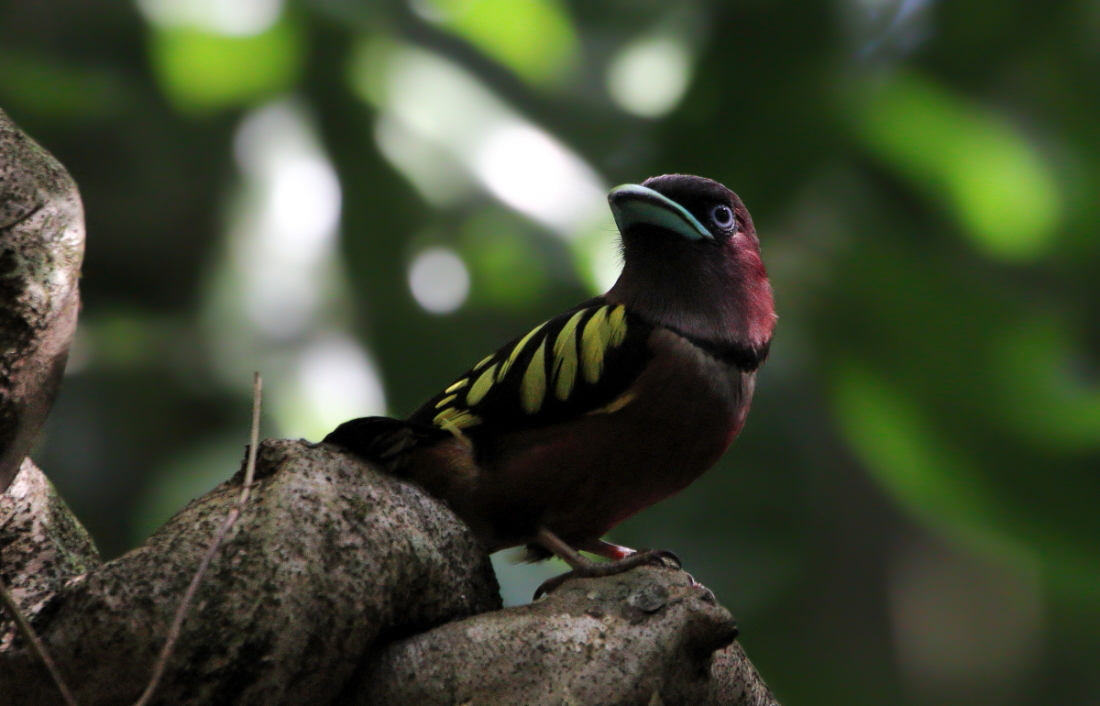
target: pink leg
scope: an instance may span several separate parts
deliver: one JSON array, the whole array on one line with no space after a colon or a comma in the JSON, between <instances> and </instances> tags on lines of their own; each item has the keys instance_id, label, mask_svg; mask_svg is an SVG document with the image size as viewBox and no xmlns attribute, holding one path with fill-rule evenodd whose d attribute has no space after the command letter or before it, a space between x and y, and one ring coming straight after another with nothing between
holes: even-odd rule
<instances>
[{"instance_id":1,"label":"pink leg","mask_svg":"<svg viewBox=\"0 0 1100 706\"><path fill-rule=\"evenodd\" d=\"M637 553L637 551L631 548L610 543L599 539L588 540L578 544L577 548L582 551L588 552L612 560L618 560L623 559Z\"/></svg>"}]
</instances>

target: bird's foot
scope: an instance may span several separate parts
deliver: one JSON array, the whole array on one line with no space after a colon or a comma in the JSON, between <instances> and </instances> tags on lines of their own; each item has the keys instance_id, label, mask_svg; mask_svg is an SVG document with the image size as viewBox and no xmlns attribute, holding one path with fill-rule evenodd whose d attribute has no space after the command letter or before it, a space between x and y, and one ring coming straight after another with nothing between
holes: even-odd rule
<instances>
[{"instance_id":1,"label":"bird's foot","mask_svg":"<svg viewBox=\"0 0 1100 706\"><path fill-rule=\"evenodd\" d=\"M535 592L533 601L556 590L567 581L576 578L588 578L609 576L621 573L643 565L652 565L667 568L682 569L682 562L676 554L667 550L642 550L617 560L605 562L596 562L585 559L581 562L570 562L573 566L572 570L547 580Z\"/></svg>"}]
</instances>

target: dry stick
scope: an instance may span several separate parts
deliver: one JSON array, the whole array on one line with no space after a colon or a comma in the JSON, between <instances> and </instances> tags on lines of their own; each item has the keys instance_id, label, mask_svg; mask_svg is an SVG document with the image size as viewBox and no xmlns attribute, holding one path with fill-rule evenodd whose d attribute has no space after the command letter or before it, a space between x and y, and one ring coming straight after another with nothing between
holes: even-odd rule
<instances>
[{"instance_id":1,"label":"dry stick","mask_svg":"<svg viewBox=\"0 0 1100 706\"><path fill-rule=\"evenodd\" d=\"M254 374L253 393L253 410L250 442L243 488L237 503L228 513L225 521L211 543L181 601L169 630L168 637L155 665L153 674L148 685L134 706L145 706L150 700L162 677L169 659L180 634L187 611L208 568L221 543L235 523L248 500L250 489L254 475L259 437L260 413L262 393L262 380L258 372Z\"/></svg>"},{"instance_id":2,"label":"dry stick","mask_svg":"<svg viewBox=\"0 0 1100 706\"><path fill-rule=\"evenodd\" d=\"M77 706L77 702L64 681L57 667L44 646L4 585L0 581L0 600L11 614L20 633L31 646L40 661L44 664L62 696L67 706Z\"/></svg>"}]
</instances>

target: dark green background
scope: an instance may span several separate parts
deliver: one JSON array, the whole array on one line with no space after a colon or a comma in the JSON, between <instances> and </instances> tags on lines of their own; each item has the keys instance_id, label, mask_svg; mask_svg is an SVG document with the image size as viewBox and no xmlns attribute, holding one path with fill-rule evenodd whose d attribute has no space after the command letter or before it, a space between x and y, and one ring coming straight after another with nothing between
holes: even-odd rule
<instances>
[{"instance_id":1,"label":"dark green background","mask_svg":"<svg viewBox=\"0 0 1100 706\"><path fill-rule=\"evenodd\" d=\"M629 545L667 547L739 617L744 645L784 704L1100 704L1100 6L1093 2L750 1L689 3L418 0L415 4L321 0L292 3L258 33L226 35L200 19L176 22L128 3L103 0L3 0L0 4L0 106L69 168L82 188L88 224L81 330L66 382L36 457L111 557L133 546L169 514L234 471L247 436L250 370L264 372L268 391L264 435L320 437L326 421L301 401L294 367L315 342L351 335L370 351L392 414L405 414L498 344L593 292L583 265L589 243L615 238L609 220L572 241L503 204L471 177L462 139L426 147L425 163L466 189L446 204L426 199L380 149L377 125L395 117L393 90L371 91L415 46L437 66L459 68L516 119L537 126L586 162L602 187L674 171L708 175L737 190L753 213L776 292L781 321L745 433L718 467L690 489L620 526L610 538ZM313 273L321 300L310 323L275 337L248 319L243 291L270 261L242 249L241 223L260 184L233 154L238 129L274 104L326 153L343 189L338 239ZM607 68L632 42L663 36L691 57L688 89L672 111L654 119L631 115L608 96ZM456 251L470 268L470 297L451 315L426 313L411 296L406 273L418 251L438 244ZM503 575L509 600L519 600L545 575L537 568L511 568ZM412 86L424 96L451 88Z\"/></svg>"}]
</instances>

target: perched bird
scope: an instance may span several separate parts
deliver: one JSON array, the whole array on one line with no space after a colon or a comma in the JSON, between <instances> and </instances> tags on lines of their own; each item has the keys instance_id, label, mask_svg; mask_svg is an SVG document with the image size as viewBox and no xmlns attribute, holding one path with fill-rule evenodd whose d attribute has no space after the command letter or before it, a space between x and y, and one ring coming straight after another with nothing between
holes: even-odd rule
<instances>
[{"instance_id":1,"label":"perched bird","mask_svg":"<svg viewBox=\"0 0 1100 706\"><path fill-rule=\"evenodd\" d=\"M405 420L376 417L346 421L325 439L416 482L451 506L491 552L527 544L529 558L560 557L573 568L569 575L608 575L666 556L664 552L638 552L600 540L612 527L646 507L685 488L720 458L743 427L753 394L756 369L766 360L776 318L771 290L751 218L738 196L717 182L696 176L672 174L614 188L607 197L622 238L624 267L618 281L606 292L546 321L479 362ZM603 564L585 558L578 549L611 559Z\"/></svg>"}]
</instances>

